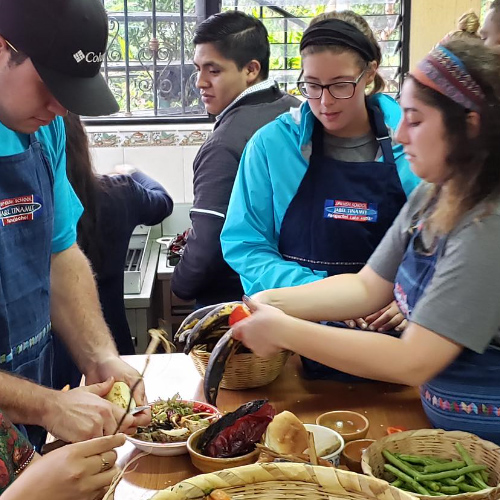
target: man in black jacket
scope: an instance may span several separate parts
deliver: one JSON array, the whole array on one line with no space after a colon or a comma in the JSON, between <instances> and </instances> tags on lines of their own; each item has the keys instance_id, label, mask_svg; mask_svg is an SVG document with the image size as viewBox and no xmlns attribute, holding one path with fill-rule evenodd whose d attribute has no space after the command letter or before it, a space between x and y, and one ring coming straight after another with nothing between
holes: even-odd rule
<instances>
[{"instance_id":1,"label":"man in black jacket","mask_svg":"<svg viewBox=\"0 0 500 500\"><path fill-rule=\"evenodd\" d=\"M182 258L176 267L171 284L173 293L185 300L195 299L198 306L241 299L243 292L239 277L224 261L221 250L220 237L234 181L241 156L247 142L255 131L291 108L299 105L299 100L282 92L274 81L268 79L270 50L267 31L261 21L238 11L230 11L211 16L197 27L194 38L195 48L194 63L198 71L197 86L200 90L202 100L208 113L217 117L212 136L201 147L194 161L194 203L190 213L192 226Z\"/></svg>"}]
</instances>

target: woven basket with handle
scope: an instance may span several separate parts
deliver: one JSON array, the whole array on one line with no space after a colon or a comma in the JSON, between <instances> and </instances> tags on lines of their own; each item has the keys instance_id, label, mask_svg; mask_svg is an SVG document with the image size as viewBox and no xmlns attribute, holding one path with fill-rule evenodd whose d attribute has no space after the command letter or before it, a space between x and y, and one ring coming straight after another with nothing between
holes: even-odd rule
<instances>
[{"instance_id":1,"label":"woven basket with handle","mask_svg":"<svg viewBox=\"0 0 500 500\"><path fill-rule=\"evenodd\" d=\"M475 435L459 431L446 431L439 429L423 429L392 434L377 441L369 446L363 454L361 463L364 474L391 481L396 478L384 470L385 459L382 454L383 448L396 453L462 460L454 444L460 442L470 455L477 465L487 465L489 476L489 484L493 487L482 491L452 495L443 495L438 498L453 500L500 500L500 447ZM430 500L438 497L412 493L423 500Z\"/></svg>"},{"instance_id":2,"label":"woven basket with handle","mask_svg":"<svg viewBox=\"0 0 500 500\"><path fill-rule=\"evenodd\" d=\"M235 390L254 388L264 386L272 382L278 377L290 354L290 351L283 351L273 357L268 359L259 357L252 353L244 353L234 354L227 363L220 386L221 388ZM211 353L195 348L189 353L200 375L204 377L205 373Z\"/></svg>"},{"instance_id":3,"label":"woven basket with handle","mask_svg":"<svg viewBox=\"0 0 500 500\"><path fill-rule=\"evenodd\" d=\"M273 463L269 464L255 464L197 476L183 481L172 487L157 493L152 500L202 500L214 489L220 489L226 492L230 498L237 500L340 500L417 500L411 494L395 488L383 481L354 473L332 468L313 466L306 464Z\"/></svg>"}]
</instances>

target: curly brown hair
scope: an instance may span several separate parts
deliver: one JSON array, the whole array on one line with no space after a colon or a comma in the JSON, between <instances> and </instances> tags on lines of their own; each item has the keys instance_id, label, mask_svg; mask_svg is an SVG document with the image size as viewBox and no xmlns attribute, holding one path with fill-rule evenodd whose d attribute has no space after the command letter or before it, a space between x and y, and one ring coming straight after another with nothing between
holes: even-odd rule
<instances>
[{"instance_id":1,"label":"curly brown hair","mask_svg":"<svg viewBox=\"0 0 500 500\"><path fill-rule=\"evenodd\" d=\"M479 134L472 137L469 131L467 118L470 111L466 110L447 96L421 84L409 75L416 87L416 97L426 104L441 111L448 145L447 165L451 174L444 187L436 186L432 193L433 200L437 200L433 213L428 222L433 231L439 234L448 234L466 213L480 203L485 202L487 207L500 198L500 78L500 55L483 45L481 41L470 39L455 39L442 44L460 59L471 76L481 88L485 96L483 104L479 112L480 118Z\"/></svg>"},{"instance_id":2,"label":"curly brown hair","mask_svg":"<svg viewBox=\"0 0 500 500\"><path fill-rule=\"evenodd\" d=\"M337 19L346 22L359 30L371 41L375 49L377 66L381 66L382 54L380 46L374 34L367 21L361 15L349 10L344 11L336 11L326 12L318 15L311 20L310 26L327 19ZM366 63L358 52L351 48L339 45L329 45L327 46L310 46L305 48L300 55L304 56L310 54L322 52L328 50L337 53L350 52L357 58L360 70L365 69ZM369 93L369 95L382 92L385 87L385 82L380 74L376 72L372 88Z\"/></svg>"}]
</instances>

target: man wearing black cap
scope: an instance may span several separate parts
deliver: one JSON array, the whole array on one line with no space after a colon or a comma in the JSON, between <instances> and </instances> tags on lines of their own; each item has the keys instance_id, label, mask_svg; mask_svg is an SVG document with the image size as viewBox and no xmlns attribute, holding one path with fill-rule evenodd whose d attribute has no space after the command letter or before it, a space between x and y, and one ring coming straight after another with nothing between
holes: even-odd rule
<instances>
[{"instance_id":1,"label":"man wearing black cap","mask_svg":"<svg viewBox=\"0 0 500 500\"><path fill-rule=\"evenodd\" d=\"M105 52L108 34L107 18L101 0L0 0L0 387L0 406L17 424L40 425L62 439L76 441L114 432L123 412L101 398L110 390L114 380L122 380L132 385L139 375L120 359L101 313L95 285L88 262L76 244L76 226L82 208L66 177L65 134L61 117L69 110L76 114L103 115L118 111L118 106L99 71ZM51 390L53 356L52 329L62 339L91 386L63 393ZM126 416L124 428L147 424L149 414L138 417ZM38 430L27 429L35 442L42 435ZM142 385L136 395L139 404L145 400Z\"/></svg>"}]
</instances>

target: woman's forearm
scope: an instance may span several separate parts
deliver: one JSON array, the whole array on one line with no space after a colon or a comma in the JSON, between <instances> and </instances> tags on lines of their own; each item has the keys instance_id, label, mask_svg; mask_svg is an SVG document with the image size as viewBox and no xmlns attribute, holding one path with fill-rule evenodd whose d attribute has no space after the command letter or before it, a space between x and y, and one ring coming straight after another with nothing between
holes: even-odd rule
<instances>
[{"instance_id":1,"label":"woman's forearm","mask_svg":"<svg viewBox=\"0 0 500 500\"><path fill-rule=\"evenodd\" d=\"M402 338L371 332L338 328L321 325L290 318L288 325L281 337L281 347L292 351L324 364L353 375L377 380L414 386L420 385L433 377L452 362L463 348L417 325L412 324Z\"/></svg>"},{"instance_id":2,"label":"woman's forearm","mask_svg":"<svg viewBox=\"0 0 500 500\"><path fill-rule=\"evenodd\" d=\"M384 280L369 268L365 267L359 274L342 274L304 285L293 287L268 290L257 295L258 300L278 308L292 316L311 321L336 321L367 316L390 303L392 299L392 284Z\"/></svg>"}]
</instances>

